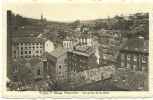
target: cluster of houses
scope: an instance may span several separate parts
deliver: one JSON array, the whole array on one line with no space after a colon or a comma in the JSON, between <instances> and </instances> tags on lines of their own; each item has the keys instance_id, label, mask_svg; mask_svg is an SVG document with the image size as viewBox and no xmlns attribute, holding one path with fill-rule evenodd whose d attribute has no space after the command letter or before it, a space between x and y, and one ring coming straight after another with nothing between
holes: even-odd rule
<instances>
[{"instance_id":1,"label":"cluster of houses","mask_svg":"<svg viewBox=\"0 0 153 100\"><path fill-rule=\"evenodd\" d=\"M69 73L72 72L76 73L80 73L84 71L95 69L100 69L107 66L113 66L115 70L111 77L111 84L115 87L114 90L129 90L135 89L134 88L129 87L136 83L130 83L130 76L133 81L138 77L144 77L135 88L137 90L148 90L147 86L141 83L147 82L148 73L149 69L149 40L142 38L132 39L122 38L122 31L116 30L90 30L83 26L81 30L77 29L82 33L68 35L64 38L59 40L62 41L59 46L57 43L51 39L46 37L14 37L12 40L12 62L8 63L7 67L8 66L10 74L10 80L17 82L21 82L25 84L31 83L37 81L50 79L53 80L63 77L68 77ZM22 29L23 30L25 29L26 31L31 30L33 31L33 29L27 27ZM126 71L126 70L130 73L122 73ZM124 83L128 85L119 85ZM57 35L56 39L60 38Z\"/></svg>"}]
</instances>

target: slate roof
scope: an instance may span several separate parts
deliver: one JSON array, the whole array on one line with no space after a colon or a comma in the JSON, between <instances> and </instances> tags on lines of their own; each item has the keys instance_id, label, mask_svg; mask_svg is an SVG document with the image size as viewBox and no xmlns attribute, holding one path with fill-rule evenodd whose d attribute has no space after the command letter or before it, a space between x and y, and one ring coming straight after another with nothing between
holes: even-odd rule
<instances>
[{"instance_id":1,"label":"slate roof","mask_svg":"<svg viewBox=\"0 0 153 100\"><path fill-rule=\"evenodd\" d=\"M19 63L17 64L21 63L19 64L24 65L28 63L28 62L29 61L24 58L18 58L20 59L15 59L13 60Z\"/></svg>"},{"instance_id":2,"label":"slate roof","mask_svg":"<svg viewBox=\"0 0 153 100\"><path fill-rule=\"evenodd\" d=\"M119 51L119 47L115 46L110 46L105 53L112 54L114 54L118 52Z\"/></svg>"},{"instance_id":3,"label":"slate roof","mask_svg":"<svg viewBox=\"0 0 153 100\"><path fill-rule=\"evenodd\" d=\"M13 38L12 41L14 43L43 43L47 40L45 38L41 38L31 37L19 37L17 38Z\"/></svg>"},{"instance_id":4,"label":"slate roof","mask_svg":"<svg viewBox=\"0 0 153 100\"><path fill-rule=\"evenodd\" d=\"M148 79L149 78L148 75L140 72L131 71L129 70L123 69L119 68L121 69L117 69L114 74L111 80L111 83L112 85L122 89L133 91L147 91L149 90Z\"/></svg>"},{"instance_id":5,"label":"slate roof","mask_svg":"<svg viewBox=\"0 0 153 100\"><path fill-rule=\"evenodd\" d=\"M13 30L13 32L12 36L15 37L27 37L25 36L31 37L35 37L39 36L42 32L36 32L30 31L24 30L26 31L18 30Z\"/></svg>"},{"instance_id":6,"label":"slate roof","mask_svg":"<svg viewBox=\"0 0 153 100\"><path fill-rule=\"evenodd\" d=\"M96 32L100 35L98 36L110 36L104 31L100 30Z\"/></svg>"},{"instance_id":7,"label":"slate roof","mask_svg":"<svg viewBox=\"0 0 153 100\"><path fill-rule=\"evenodd\" d=\"M128 39L125 43L121 48L120 50L130 51L141 52L145 53L149 53L149 40L141 39Z\"/></svg>"},{"instance_id":8,"label":"slate roof","mask_svg":"<svg viewBox=\"0 0 153 100\"><path fill-rule=\"evenodd\" d=\"M117 59L119 55L119 52L115 53L112 57L111 55L108 59L109 61L118 62Z\"/></svg>"},{"instance_id":9,"label":"slate roof","mask_svg":"<svg viewBox=\"0 0 153 100\"><path fill-rule=\"evenodd\" d=\"M72 41L72 39L71 38L67 36L63 41Z\"/></svg>"},{"instance_id":10,"label":"slate roof","mask_svg":"<svg viewBox=\"0 0 153 100\"><path fill-rule=\"evenodd\" d=\"M36 64L42 61L43 60L41 60L38 58L34 58L29 61L29 62L32 67Z\"/></svg>"},{"instance_id":11,"label":"slate roof","mask_svg":"<svg viewBox=\"0 0 153 100\"><path fill-rule=\"evenodd\" d=\"M68 50L66 48L62 47L59 47L55 49L50 53L50 55L55 57L58 58L64 54L67 53Z\"/></svg>"}]
</instances>

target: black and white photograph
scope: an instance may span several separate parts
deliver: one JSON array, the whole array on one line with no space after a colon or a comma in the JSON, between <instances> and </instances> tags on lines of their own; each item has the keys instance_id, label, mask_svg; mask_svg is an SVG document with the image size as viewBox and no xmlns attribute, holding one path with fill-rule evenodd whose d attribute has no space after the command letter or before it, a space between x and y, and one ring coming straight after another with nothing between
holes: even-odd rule
<instances>
[{"instance_id":1,"label":"black and white photograph","mask_svg":"<svg viewBox=\"0 0 153 100\"><path fill-rule=\"evenodd\" d=\"M129 92L150 92L150 87L149 82L151 73L149 65L149 25L149 17L150 15L149 10L146 10L147 6L135 4L118 3L114 4L90 3L6 3L5 7L6 29L6 91L18 92L19 95L21 90L23 93L29 91L55 91L60 94L60 91L74 91L72 92L83 91L104 91Z\"/></svg>"}]
</instances>

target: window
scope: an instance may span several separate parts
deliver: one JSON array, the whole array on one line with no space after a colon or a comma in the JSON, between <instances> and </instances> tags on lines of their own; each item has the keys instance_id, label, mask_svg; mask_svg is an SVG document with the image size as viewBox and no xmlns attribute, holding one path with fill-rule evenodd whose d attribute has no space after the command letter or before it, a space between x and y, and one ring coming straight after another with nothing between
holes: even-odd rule
<instances>
[{"instance_id":1,"label":"window","mask_svg":"<svg viewBox=\"0 0 153 100\"><path fill-rule=\"evenodd\" d=\"M137 65L135 63L133 66L133 70L137 71L135 70L137 70Z\"/></svg>"},{"instance_id":2,"label":"window","mask_svg":"<svg viewBox=\"0 0 153 100\"><path fill-rule=\"evenodd\" d=\"M121 62L121 67L124 67L124 62Z\"/></svg>"},{"instance_id":3,"label":"window","mask_svg":"<svg viewBox=\"0 0 153 100\"><path fill-rule=\"evenodd\" d=\"M129 54L127 54L127 60L130 60L131 55Z\"/></svg>"},{"instance_id":4,"label":"window","mask_svg":"<svg viewBox=\"0 0 153 100\"><path fill-rule=\"evenodd\" d=\"M67 63L67 59L65 59L64 62L65 65Z\"/></svg>"},{"instance_id":5,"label":"window","mask_svg":"<svg viewBox=\"0 0 153 100\"><path fill-rule=\"evenodd\" d=\"M18 72L18 67L14 67L13 72Z\"/></svg>"},{"instance_id":6,"label":"window","mask_svg":"<svg viewBox=\"0 0 153 100\"><path fill-rule=\"evenodd\" d=\"M128 62L127 63L127 69L130 69L131 64Z\"/></svg>"},{"instance_id":7,"label":"window","mask_svg":"<svg viewBox=\"0 0 153 100\"><path fill-rule=\"evenodd\" d=\"M146 63L146 59L147 57L146 56L142 56L142 63Z\"/></svg>"},{"instance_id":8,"label":"window","mask_svg":"<svg viewBox=\"0 0 153 100\"><path fill-rule=\"evenodd\" d=\"M37 75L40 76L40 69L37 70Z\"/></svg>"},{"instance_id":9,"label":"window","mask_svg":"<svg viewBox=\"0 0 153 100\"><path fill-rule=\"evenodd\" d=\"M14 51L14 54L16 54L16 51Z\"/></svg>"},{"instance_id":10,"label":"window","mask_svg":"<svg viewBox=\"0 0 153 100\"><path fill-rule=\"evenodd\" d=\"M67 69L67 65L65 63L64 65L65 69Z\"/></svg>"},{"instance_id":11,"label":"window","mask_svg":"<svg viewBox=\"0 0 153 100\"><path fill-rule=\"evenodd\" d=\"M147 70L145 66L142 66L142 71L146 71Z\"/></svg>"},{"instance_id":12,"label":"window","mask_svg":"<svg viewBox=\"0 0 153 100\"><path fill-rule=\"evenodd\" d=\"M35 43L32 44L35 45Z\"/></svg>"},{"instance_id":13,"label":"window","mask_svg":"<svg viewBox=\"0 0 153 100\"><path fill-rule=\"evenodd\" d=\"M59 69L61 69L62 65L59 65Z\"/></svg>"},{"instance_id":14,"label":"window","mask_svg":"<svg viewBox=\"0 0 153 100\"><path fill-rule=\"evenodd\" d=\"M67 71L65 71L65 77L67 75Z\"/></svg>"},{"instance_id":15,"label":"window","mask_svg":"<svg viewBox=\"0 0 153 100\"><path fill-rule=\"evenodd\" d=\"M35 44L38 45L38 43Z\"/></svg>"},{"instance_id":16,"label":"window","mask_svg":"<svg viewBox=\"0 0 153 100\"><path fill-rule=\"evenodd\" d=\"M27 51L25 51L25 54L27 54Z\"/></svg>"},{"instance_id":17,"label":"window","mask_svg":"<svg viewBox=\"0 0 153 100\"><path fill-rule=\"evenodd\" d=\"M62 76L62 74L63 73L59 72L59 76Z\"/></svg>"},{"instance_id":18,"label":"window","mask_svg":"<svg viewBox=\"0 0 153 100\"><path fill-rule=\"evenodd\" d=\"M124 53L121 53L121 59L124 59L125 55Z\"/></svg>"},{"instance_id":19,"label":"window","mask_svg":"<svg viewBox=\"0 0 153 100\"><path fill-rule=\"evenodd\" d=\"M21 50L23 50L23 47L21 47Z\"/></svg>"},{"instance_id":20,"label":"window","mask_svg":"<svg viewBox=\"0 0 153 100\"><path fill-rule=\"evenodd\" d=\"M21 75L21 81L24 81L25 77L24 75Z\"/></svg>"},{"instance_id":21,"label":"window","mask_svg":"<svg viewBox=\"0 0 153 100\"><path fill-rule=\"evenodd\" d=\"M39 53L39 51L36 51L36 53Z\"/></svg>"},{"instance_id":22,"label":"window","mask_svg":"<svg viewBox=\"0 0 153 100\"><path fill-rule=\"evenodd\" d=\"M21 51L21 54L23 54L23 51Z\"/></svg>"},{"instance_id":23,"label":"window","mask_svg":"<svg viewBox=\"0 0 153 100\"><path fill-rule=\"evenodd\" d=\"M137 61L137 55L133 55L133 61Z\"/></svg>"},{"instance_id":24,"label":"window","mask_svg":"<svg viewBox=\"0 0 153 100\"><path fill-rule=\"evenodd\" d=\"M31 51L29 51L29 54L31 54Z\"/></svg>"},{"instance_id":25,"label":"window","mask_svg":"<svg viewBox=\"0 0 153 100\"><path fill-rule=\"evenodd\" d=\"M16 82L17 82L17 76L13 76L13 81Z\"/></svg>"}]
</instances>

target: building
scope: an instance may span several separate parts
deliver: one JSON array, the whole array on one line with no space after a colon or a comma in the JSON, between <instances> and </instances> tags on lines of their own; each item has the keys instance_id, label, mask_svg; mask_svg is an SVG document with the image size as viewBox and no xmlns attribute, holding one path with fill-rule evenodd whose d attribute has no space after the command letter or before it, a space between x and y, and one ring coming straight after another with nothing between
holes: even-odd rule
<instances>
[{"instance_id":1,"label":"building","mask_svg":"<svg viewBox=\"0 0 153 100\"><path fill-rule=\"evenodd\" d=\"M12 53L12 58L20 58L33 57L40 56L46 51L50 52L51 51L55 48L54 47L53 43L49 40L45 41L47 40L43 38L29 37L20 37L18 38L13 38L12 48L13 46Z\"/></svg>"},{"instance_id":2,"label":"building","mask_svg":"<svg viewBox=\"0 0 153 100\"><path fill-rule=\"evenodd\" d=\"M54 44L55 43L51 42L49 39L45 42L44 47L45 52L49 52L49 53L53 51L55 47L54 48Z\"/></svg>"},{"instance_id":3,"label":"building","mask_svg":"<svg viewBox=\"0 0 153 100\"><path fill-rule=\"evenodd\" d=\"M81 34L83 35L79 36L77 44L79 45L90 46L90 48L93 44L92 35L88 34Z\"/></svg>"},{"instance_id":4,"label":"building","mask_svg":"<svg viewBox=\"0 0 153 100\"><path fill-rule=\"evenodd\" d=\"M68 56L67 54L68 58L68 69L69 73L70 71L79 72L90 69L97 68L98 68L97 57L95 55L95 50L94 52L93 48L84 46L79 46L81 47L77 47L75 50L71 51L68 51Z\"/></svg>"},{"instance_id":5,"label":"building","mask_svg":"<svg viewBox=\"0 0 153 100\"><path fill-rule=\"evenodd\" d=\"M148 69L149 61L149 40L141 39L128 39L125 43L120 49L120 66L118 67L124 68L129 70L138 71L146 72L147 74L149 67Z\"/></svg>"},{"instance_id":6,"label":"building","mask_svg":"<svg viewBox=\"0 0 153 100\"><path fill-rule=\"evenodd\" d=\"M73 50L73 44L71 38L67 37L63 40L63 45L66 49L71 50Z\"/></svg>"},{"instance_id":7,"label":"building","mask_svg":"<svg viewBox=\"0 0 153 100\"><path fill-rule=\"evenodd\" d=\"M119 54L119 47L115 46L111 46L107 48L106 52L103 52L101 55L100 61L100 65L103 66L112 65L114 61L115 65L114 63L115 67L117 63L118 65L118 63L115 58L114 59L112 58L117 56L116 54Z\"/></svg>"},{"instance_id":8,"label":"building","mask_svg":"<svg viewBox=\"0 0 153 100\"><path fill-rule=\"evenodd\" d=\"M111 79L110 84L111 87L110 88L111 90L109 91L149 91L149 84L148 86L149 82L148 75L140 72L130 71L132 70L127 70L123 68L119 68L118 70L117 68Z\"/></svg>"},{"instance_id":9,"label":"building","mask_svg":"<svg viewBox=\"0 0 153 100\"><path fill-rule=\"evenodd\" d=\"M105 52L109 46L109 35L105 32L107 31L100 30L98 31L97 32L97 38L98 36L101 43L101 48L102 50L100 51Z\"/></svg>"},{"instance_id":10,"label":"building","mask_svg":"<svg viewBox=\"0 0 153 100\"><path fill-rule=\"evenodd\" d=\"M33 58L29 60L28 60L24 58L19 58L21 59L13 59L12 64L12 71L13 81L16 82L21 82L25 84L28 83L37 81L42 80L46 80L47 78L47 60L42 60L38 58Z\"/></svg>"},{"instance_id":11,"label":"building","mask_svg":"<svg viewBox=\"0 0 153 100\"><path fill-rule=\"evenodd\" d=\"M55 79L55 78L67 76L67 51L69 51L65 48L63 47L59 47L55 49L48 55L47 60L48 58L48 68L50 72L49 74L51 77L51 79Z\"/></svg>"}]
</instances>

